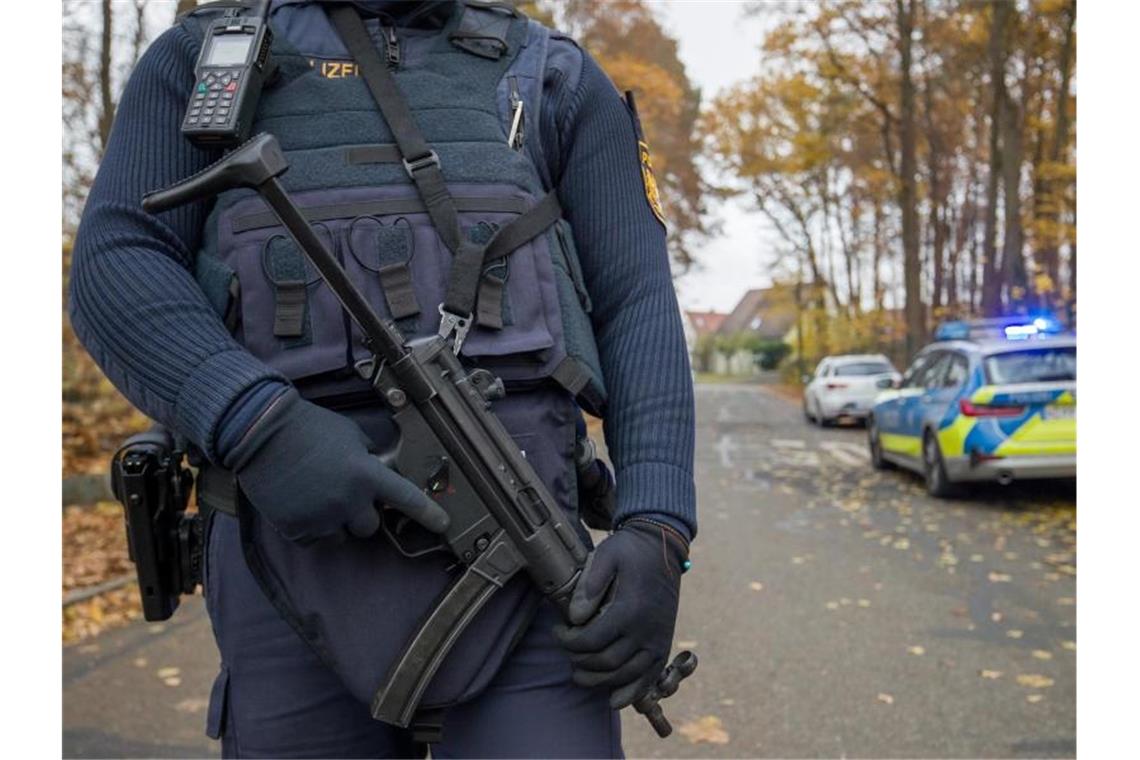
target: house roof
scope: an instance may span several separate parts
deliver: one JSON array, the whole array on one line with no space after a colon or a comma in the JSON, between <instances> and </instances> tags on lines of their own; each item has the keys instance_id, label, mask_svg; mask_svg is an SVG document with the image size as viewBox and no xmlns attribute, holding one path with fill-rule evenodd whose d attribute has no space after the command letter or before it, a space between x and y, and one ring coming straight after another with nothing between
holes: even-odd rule
<instances>
[{"instance_id":1,"label":"house roof","mask_svg":"<svg viewBox=\"0 0 1140 760\"><path fill-rule=\"evenodd\" d=\"M767 339L779 339L784 337L796 321L796 311L795 304L787 288L774 287L762 289L753 289L746 292L732 312L724 319L717 332L727 335L745 331L752 331Z\"/></svg>"},{"instance_id":2,"label":"house roof","mask_svg":"<svg viewBox=\"0 0 1140 760\"><path fill-rule=\"evenodd\" d=\"M704 312L696 311L687 311L686 314L697 336L702 336L716 332L728 315L726 314L713 311Z\"/></svg>"}]
</instances>

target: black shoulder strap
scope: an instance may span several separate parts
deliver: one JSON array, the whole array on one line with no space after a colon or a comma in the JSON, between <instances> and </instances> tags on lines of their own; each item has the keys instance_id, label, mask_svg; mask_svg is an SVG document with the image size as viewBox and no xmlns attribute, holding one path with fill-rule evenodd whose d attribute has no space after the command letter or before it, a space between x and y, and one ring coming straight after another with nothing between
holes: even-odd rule
<instances>
[{"instance_id":1,"label":"black shoulder strap","mask_svg":"<svg viewBox=\"0 0 1140 760\"><path fill-rule=\"evenodd\" d=\"M497 258L507 255L545 230L560 217L557 197L551 192L529 211L502 228L485 247L475 243L462 234L456 205L447 187L438 156L425 139L393 76L377 51L358 12L351 4L338 4L328 9L331 20L357 65L359 72L392 132L407 172L415 185L439 235L454 257L444 300L440 307L441 321L439 333L446 338L455 333L454 347L457 354L472 323L486 252Z\"/></svg>"}]
</instances>

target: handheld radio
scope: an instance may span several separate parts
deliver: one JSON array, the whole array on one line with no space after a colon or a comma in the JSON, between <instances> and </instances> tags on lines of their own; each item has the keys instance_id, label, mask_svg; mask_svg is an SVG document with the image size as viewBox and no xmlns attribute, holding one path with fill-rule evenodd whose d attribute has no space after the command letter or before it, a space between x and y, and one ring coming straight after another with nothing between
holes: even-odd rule
<instances>
[{"instance_id":1,"label":"handheld radio","mask_svg":"<svg viewBox=\"0 0 1140 760\"><path fill-rule=\"evenodd\" d=\"M232 147L248 139L263 84L270 67L269 54L272 36L268 23L270 0L256 0L252 9L230 8L208 27L195 69L196 82L182 124L182 134L195 144L204 147Z\"/></svg>"}]
</instances>

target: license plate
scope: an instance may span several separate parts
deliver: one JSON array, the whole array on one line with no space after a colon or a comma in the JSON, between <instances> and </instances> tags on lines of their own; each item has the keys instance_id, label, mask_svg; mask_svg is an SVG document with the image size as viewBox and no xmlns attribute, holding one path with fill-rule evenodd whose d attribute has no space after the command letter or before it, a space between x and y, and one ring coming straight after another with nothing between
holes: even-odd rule
<instances>
[{"instance_id":1,"label":"license plate","mask_svg":"<svg viewBox=\"0 0 1140 760\"><path fill-rule=\"evenodd\" d=\"M1049 420L1068 420L1075 419L1076 415L1076 405L1048 405L1042 411L1042 419Z\"/></svg>"}]
</instances>

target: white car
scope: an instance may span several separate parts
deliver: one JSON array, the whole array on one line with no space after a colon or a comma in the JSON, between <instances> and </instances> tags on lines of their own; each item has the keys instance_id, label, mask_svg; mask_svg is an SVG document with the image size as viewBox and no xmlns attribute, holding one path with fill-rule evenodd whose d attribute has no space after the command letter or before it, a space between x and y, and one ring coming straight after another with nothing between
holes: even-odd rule
<instances>
[{"instance_id":1,"label":"white car","mask_svg":"<svg viewBox=\"0 0 1140 760\"><path fill-rule=\"evenodd\" d=\"M865 418L869 413L878 394L884 390L896 386L901 380L901 376L886 356L879 354L850 354L825 357L817 367L813 376L805 379L803 406L804 413L808 420L821 425L828 425L842 417Z\"/></svg>"}]
</instances>

